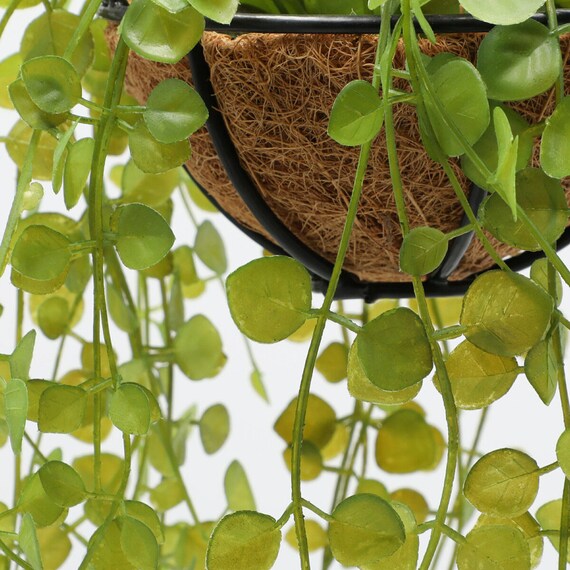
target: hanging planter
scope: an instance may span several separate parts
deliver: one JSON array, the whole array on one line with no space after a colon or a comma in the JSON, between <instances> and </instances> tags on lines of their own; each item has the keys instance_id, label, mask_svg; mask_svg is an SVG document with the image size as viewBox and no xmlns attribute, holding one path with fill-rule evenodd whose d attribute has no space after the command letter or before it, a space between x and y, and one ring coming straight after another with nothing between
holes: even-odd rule
<instances>
[{"instance_id":1,"label":"hanging planter","mask_svg":"<svg viewBox=\"0 0 570 570\"><path fill-rule=\"evenodd\" d=\"M313 273L315 290L325 291L339 243L358 159L358 149L341 146L327 135L328 116L339 91L353 79L371 79L379 19L372 16L275 16L238 14L229 26L209 22L200 44L176 66L152 62L131 54L125 86L142 104L161 79L176 77L193 84L207 104L210 115L206 128L191 136L192 157L185 165L195 181L232 221L271 252L289 254L303 263ZM341 298L361 297L370 301L380 297L405 297L413 294L409 276L399 270L401 234L393 196L386 148L382 133L374 144L358 214L337 295ZM442 167L431 160L421 141L416 115L410 104L400 103L393 105L400 165L411 227L429 226L448 233L468 222ZM479 241L468 232L452 241L443 263L425 279L426 293L441 296L463 294L476 275L495 266ZM421 39L419 48L430 57L447 51L475 62L479 46L491 26L466 15L444 15L428 17L437 37L436 45ZM550 113L554 105L549 92L511 105L532 125ZM497 250L516 271L530 265L541 253L519 250L491 238ZM457 159L453 167L475 212L487 193L466 179ZM110 20L119 20L126 9L122 4L105 5L101 13ZM400 45L394 59L394 68L405 69L405 53ZM118 39L117 26L110 26L106 37L113 49ZM559 10L559 22L570 21L570 10ZM563 55L568 55L570 39L562 37ZM570 241L568 229L558 241L559 247ZM397 80L396 86L405 90L406 80ZM537 15L535 19L545 23L546 15Z\"/></svg>"}]
</instances>

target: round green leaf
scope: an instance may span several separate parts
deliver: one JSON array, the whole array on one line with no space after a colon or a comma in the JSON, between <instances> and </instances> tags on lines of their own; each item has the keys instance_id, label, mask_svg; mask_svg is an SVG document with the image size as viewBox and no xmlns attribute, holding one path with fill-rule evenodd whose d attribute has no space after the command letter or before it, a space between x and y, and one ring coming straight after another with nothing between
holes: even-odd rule
<instances>
[{"instance_id":1,"label":"round green leaf","mask_svg":"<svg viewBox=\"0 0 570 570\"><path fill-rule=\"evenodd\" d=\"M17 506L19 511L23 513L30 513L38 527L43 527L51 525L63 514L64 508L54 503L52 499L46 494L38 473L36 473L27 479L18 498Z\"/></svg>"},{"instance_id":2,"label":"round green leaf","mask_svg":"<svg viewBox=\"0 0 570 570\"><path fill-rule=\"evenodd\" d=\"M538 343L527 353L524 364L524 369L526 377L544 404L549 405L555 395L557 387L560 368L554 347L553 340L549 338Z\"/></svg>"},{"instance_id":3,"label":"round green leaf","mask_svg":"<svg viewBox=\"0 0 570 570\"><path fill-rule=\"evenodd\" d=\"M68 210L75 206L78 202L83 193L91 168L95 141L91 138L83 138L68 146L68 153L65 163L63 180L65 205Z\"/></svg>"},{"instance_id":4,"label":"round green leaf","mask_svg":"<svg viewBox=\"0 0 570 570\"><path fill-rule=\"evenodd\" d=\"M121 549L128 561L138 570L155 570L158 566L159 550L156 538L152 531L142 522L129 516L123 516L118 519L120 530L120 541Z\"/></svg>"},{"instance_id":5,"label":"round green leaf","mask_svg":"<svg viewBox=\"0 0 570 570\"><path fill-rule=\"evenodd\" d=\"M255 510L256 506L255 501L251 487L244 469L238 461L234 460L228 467L224 479L224 488L229 510L237 511L244 510Z\"/></svg>"},{"instance_id":6,"label":"round green leaf","mask_svg":"<svg viewBox=\"0 0 570 570\"><path fill-rule=\"evenodd\" d=\"M65 298L58 296L52 296L42 302L38 309L37 316L38 325L44 334L51 339L56 339L66 332L70 323L70 307L68 302Z\"/></svg>"},{"instance_id":7,"label":"round green leaf","mask_svg":"<svg viewBox=\"0 0 570 570\"><path fill-rule=\"evenodd\" d=\"M210 269L219 275L225 273L227 269L227 261L224 243L220 235L212 223L206 219L198 228L195 240L194 251L200 260Z\"/></svg>"},{"instance_id":8,"label":"round green leaf","mask_svg":"<svg viewBox=\"0 0 570 570\"><path fill-rule=\"evenodd\" d=\"M38 473L43 486L46 493L54 503L60 506L68 508L78 504L84 501L86 494L85 486L83 481L79 474L70 466L60 461L49 461L42 466Z\"/></svg>"},{"instance_id":9,"label":"round green leaf","mask_svg":"<svg viewBox=\"0 0 570 570\"><path fill-rule=\"evenodd\" d=\"M41 56L63 56L72 37L80 21L80 17L66 10L57 9L45 12L31 23L26 29L22 38L20 52L24 61ZM93 60L94 50L94 42L91 34L88 30L80 40L71 58L71 63L79 75L83 76Z\"/></svg>"},{"instance_id":10,"label":"round green leaf","mask_svg":"<svg viewBox=\"0 0 570 570\"><path fill-rule=\"evenodd\" d=\"M147 128L145 121L141 118L129 133L129 146L132 158L135 163L143 172L155 174L162 173L182 165L190 156L190 145L187 139L167 144L162 143L155 139Z\"/></svg>"},{"instance_id":11,"label":"round green leaf","mask_svg":"<svg viewBox=\"0 0 570 570\"><path fill-rule=\"evenodd\" d=\"M556 449L556 453L558 462L560 466L567 478L570 478L570 429L566 429L560 436L557 442Z\"/></svg>"},{"instance_id":12,"label":"round green leaf","mask_svg":"<svg viewBox=\"0 0 570 570\"><path fill-rule=\"evenodd\" d=\"M549 283L549 266L550 264L546 258L540 258L535 260L531 266L530 275L531 279L548 292L550 288ZM555 296L556 306L560 305L563 295L563 289L562 282L559 273L555 272Z\"/></svg>"},{"instance_id":13,"label":"round green leaf","mask_svg":"<svg viewBox=\"0 0 570 570\"><path fill-rule=\"evenodd\" d=\"M14 269L29 278L48 281L54 279L67 272L71 259L70 241L66 236L46 226L40 225L31 225L23 231L15 245L12 254L11 262Z\"/></svg>"},{"instance_id":14,"label":"round green leaf","mask_svg":"<svg viewBox=\"0 0 570 570\"><path fill-rule=\"evenodd\" d=\"M338 143L347 146L358 146L373 140L379 132L383 122L384 116L383 102L375 88L368 81L356 80L347 84L338 95L332 107L328 128L328 134Z\"/></svg>"},{"instance_id":15,"label":"round green leaf","mask_svg":"<svg viewBox=\"0 0 570 570\"><path fill-rule=\"evenodd\" d=\"M164 512L174 507L184 501L185 496L183 487L179 480L175 478L163 478L160 484L153 488L150 493L150 499L157 510Z\"/></svg>"},{"instance_id":16,"label":"round green leaf","mask_svg":"<svg viewBox=\"0 0 570 570\"><path fill-rule=\"evenodd\" d=\"M226 359L222 349L222 343L219 333L211 322L204 315L196 315L179 328L177 335L174 341L175 361L185 375L192 380L199 380L216 376L225 365Z\"/></svg>"},{"instance_id":17,"label":"round green leaf","mask_svg":"<svg viewBox=\"0 0 570 570\"><path fill-rule=\"evenodd\" d=\"M72 543L68 536L66 531L56 526L45 528L37 529L37 533L44 570L55 570L61 567L68 558L72 548Z\"/></svg>"},{"instance_id":18,"label":"round green leaf","mask_svg":"<svg viewBox=\"0 0 570 570\"><path fill-rule=\"evenodd\" d=\"M536 513L536 517L543 530L555 531L557 534L560 530L560 524L563 499L558 499L549 502L541 506ZM548 535L549 540L558 552L560 547L560 542L558 534L553 535ZM570 563L570 554L567 555L567 559Z\"/></svg>"},{"instance_id":19,"label":"round green leaf","mask_svg":"<svg viewBox=\"0 0 570 570\"><path fill-rule=\"evenodd\" d=\"M130 203L139 202L151 207L155 208L164 204L170 197L173 191L179 183L179 173L175 170L171 170L158 174L152 174L144 172L135 164L133 160L129 160L122 172L120 184L122 190L121 203Z\"/></svg>"},{"instance_id":20,"label":"round green leaf","mask_svg":"<svg viewBox=\"0 0 570 570\"><path fill-rule=\"evenodd\" d=\"M459 544L457 555L457 564L458 570L530 570L530 551L528 543L519 529L510 526L498 525L486 525L473 530L466 536L466 541Z\"/></svg>"},{"instance_id":21,"label":"round green leaf","mask_svg":"<svg viewBox=\"0 0 570 570\"><path fill-rule=\"evenodd\" d=\"M151 408L148 397L143 387L133 383L123 383L119 387L113 394L110 403L109 416L115 426L123 432L129 434L140 435L144 435L149 431L151 420Z\"/></svg>"},{"instance_id":22,"label":"round green leaf","mask_svg":"<svg viewBox=\"0 0 570 570\"><path fill-rule=\"evenodd\" d=\"M401 270L411 275L418 276L424 275L430 273L439 267L443 261L448 249L448 241L444 233L434 228L429 227L413 228L404 238L400 251L400 266Z\"/></svg>"},{"instance_id":23,"label":"round green leaf","mask_svg":"<svg viewBox=\"0 0 570 570\"><path fill-rule=\"evenodd\" d=\"M4 408L0 413L4 412L8 426L11 444L14 454L21 454L21 446L25 430L25 426L28 410L28 396L27 383L19 378L11 378L7 383L3 390Z\"/></svg>"},{"instance_id":24,"label":"round green leaf","mask_svg":"<svg viewBox=\"0 0 570 570\"><path fill-rule=\"evenodd\" d=\"M524 353L541 340L549 324L554 304L552 298L538 285L529 279L517 274L503 271L490 271L478 277L470 287L464 299L460 322L466 328L465 335L470 342L485 351L504 356L515 356Z\"/></svg>"},{"instance_id":25,"label":"round green leaf","mask_svg":"<svg viewBox=\"0 0 570 570\"><path fill-rule=\"evenodd\" d=\"M413 399L419 392L423 382L419 382L413 385L398 391L389 391L383 390L378 387L369 380L364 371L357 352L357 342L354 342L349 352L348 363L348 389L350 394L355 398L359 400L382 405L397 405L405 403Z\"/></svg>"},{"instance_id":26,"label":"round green leaf","mask_svg":"<svg viewBox=\"0 0 570 570\"><path fill-rule=\"evenodd\" d=\"M311 519L305 519L305 527L307 539L307 544L309 552L313 552L328 546L328 537L326 532L319 523ZM293 525L287 533L285 538L288 544L293 548L298 549L297 537L296 536L295 528Z\"/></svg>"},{"instance_id":27,"label":"round green leaf","mask_svg":"<svg viewBox=\"0 0 570 570\"><path fill-rule=\"evenodd\" d=\"M547 27L533 20L528 20L522 23L507 27L499 26L492 29L483 39L478 52L477 67L487 87L489 98L501 101L515 101L531 98L544 92L552 86L560 75L562 63L558 39L555 35L551 35ZM489 0L496 5L502 4ZM514 0L517 4L520 0Z\"/></svg>"},{"instance_id":28,"label":"round green leaf","mask_svg":"<svg viewBox=\"0 0 570 570\"><path fill-rule=\"evenodd\" d=\"M549 177L541 169L527 168L517 173L516 180L517 201L540 232L549 243L555 243L564 231L568 220L568 207L564 190L560 182ZM510 214L511 209L497 193L488 197L482 206L481 216L483 224L497 239L514 247L530 251L539 251L541 247L525 224L519 220L515 221Z\"/></svg>"},{"instance_id":29,"label":"round green leaf","mask_svg":"<svg viewBox=\"0 0 570 570\"><path fill-rule=\"evenodd\" d=\"M543 4L545 0L502 0L498 2L494 0L460 0L460 4L469 12L478 19L494 24L510 25L525 21L531 16L538 11Z\"/></svg>"},{"instance_id":30,"label":"round green leaf","mask_svg":"<svg viewBox=\"0 0 570 570\"><path fill-rule=\"evenodd\" d=\"M520 515L527 511L534 501L538 491L539 481L538 466L534 460L523 452L511 449L499 449L483 456L474 464L466 478L464 489L465 497L482 513L498 516L515 517Z\"/></svg>"},{"instance_id":31,"label":"round green leaf","mask_svg":"<svg viewBox=\"0 0 570 570\"><path fill-rule=\"evenodd\" d=\"M269 570L273 566L279 551L281 540L281 532L275 524L275 519L270 516L252 511L242 511L224 516L214 530L210 538L206 558L206 567L210 570L250 570L254 568L258 570Z\"/></svg>"},{"instance_id":32,"label":"round green leaf","mask_svg":"<svg viewBox=\"0 0 570 570\"><path fill-rule=\"evenodd\" d=\"M230 418L226 407L222 404L215 404L206 410L199 421L199 431L202 444L207 454L212 454L218 451L224 444L230 432Z\"/></svg>"},{"instance_id":33,"label":"round green leaf","mask_svg":"<svg viewBox=\"0 0 570 570\"><path fill-rule=\"evenodd\" d=\"M448 119L453 122L470 144L474 143L485 133L490 121L490 113L486 87L477 70L471 63L463 59L453 59L438 68L431 76L433 87L437 96L445 109ZM461 156L464 152L464 146L441 120L438 113L429 105L425 106L436 137L444 152L450 156Z\"/></svg>"},{"instance_id":34,"label":"round green leaf","mask_svg":"<svg viewBox=\"0 0 570 570\"><path fill-rule=\"evenodd\" d=\"M319 477L323 470L323 457L318 447L309 441L303 441L301 446L300 457L300 479L303 481L311 481ZM291 471L292 467L292 447L288 446L283 453L283 459L288 470Z\"/></svg>"},{"instance_id":35,"label":"round green leaf","mask_svg":"<svg viewBox=\"0 0 570 570\"><path fill-rule=\"evenodd\" d=\"M403 524L399 516L389 503L376 495L363 493L355 495L344 500L334 509L328 531L329 541L332 553L336 560L346 566L360 566L374 562L391 555L401 547L405 540L405 532Z\"/></svg>"},{"instance_id":36,"label":"round green leaf","mask_svg":"<svg viewBox=\"0 0 570 570\"><path fill-rule=\"evenodd\" d=\"M158 84L149 95L143 117L150 132L155 139L162 143L172 143L186 139L204 125L208 117L208 110L198 93L185 82L179 79L165 79Z\"/></svg>"},{"instance_id":37,"label":"round green leaf","mask_svg":"<svg viewBox=\"0 0 570 570\"><path fill-rule=\"evenodd\" d=\"M87 392L80 387L63 385L54 385L47 388L42 394L40 398L38 420L38 429L43 432L58 433L70 433L81 427L85 415L85 411L87 403Z\"/></svg>"},{"instance_id":38,"label":"round green leaf","mask_svg":"<svg viewBox=\"0 0 570 570\"><path fill-rule=\"evenodd\" d=\"M204 30L204 17L190 6L174 14L150 0L134 0L130 5L123 18L121 25L122 38L129 47L137 54L152 61L168 63L175 63L187 55L199 40Z\"/></svg>"},{"instance_id":39,"label":"round green leaf","mask_svg":"<svg viewBox=\"0 0 570 570\"><path fill-rule=\"evenodd\" d=\"M477 409L485 407L505 395L510 389L519 373L518 364L515 358L496 355L483 351L468 341L464 341L451 352L446 361L446 367L457 407L464 409Z\"/></svg>"},{"instance_id":40,"label":"round green leaf","mask_svg":"<svg viewBox=\"0 0 570 570\"><path fill-rule=\"evenodd\" d=\"M411 409L403 409L393 413L384 420L377 436L375 454L377 463L382 470L391 473L410 473L420 470L432 469L439 455L434 431L421 414Z\"/></svg>"},{"instance_id":41,"label":"round green leaf","mask_svg":"<svg viewBox=\"0 0 570 570\"><path fill-rule=\"evenodd\" d=\"M238 0L189 0L189 3L197 10L205 16L217 22L228 24L230 23L238 8Z\"/></svg>"},{"instance_id":42,"label":"round green leaf","mask_svg":"<svg viewBox=\"0 0 570 570\"><path fill-rule=\"evenodd\" d=\"M316 364L317 370L324 376L326 380L332 383L336 383L342 381L347 375L348 353L347 346L343 343L335 342L328 345L321 353L317 359Z\"/></svg>"},{"instance_id":43,"label":"round green leaf","mask_svg":"<svg viewBox=\"0 0 570 570\"><path fill-rule=\"evenodd\" d=\"M561 178L570 175L570 97L565 97L558 104L552 115L546 119L546 127L542 135L541 141L540 160L541 166L548 175L554 178Z\"/></svg>"},{"instance_id":44,"label":"round green leaf","mask_svg":"<svg viewBox=\"0 0 570 570\"><path fill-rule=\"evenodd\" d=\"M57 114L48 113L42 110L34 103L25 87L24 82L20 79L18 79L9 85L9 90L10 98L15 108L23 120L33 129L48 130L57 126L67 119L67 113Z\"/></svg>"},{"instance_id":45,"label":"round green leaf","mask_svg":"<svg viewBox=\"0 0 570 570\"><path fill-rule=\"evenodd\" d=\"M161 522L155 511L148 505L139 501L127 500L124 503L126 513L130 518L138 520L151 530L155 537L157 543L161 545L164 541L164 536Z\"/></svg>"},{"instance_id":46,"label":"round green leaf","mask_svg":"<svg viewBox=\"0 0 570 570\"><path fill-rule=\"evenodd\" d=\"M309 441L321 450L332 438L336 428L336 415L334 410L330 405L315 394L310 394L308 398L305 424L303 434L304 441ZM294 398L278 418L274 425L274 430L287 444L291 444L297 403L297 398Z\"/></svg>"},{"instance_id":47,"label":"round green leaf","mask_svg":"<svg viewBox=\"0 0 570 570\"><path fill-rule=\"evenodd\" d=\"M168 224L156 210L142 204L127 204L118 207L113 214L111 221L111 226L116 235L116 246L118 254L125 265L132 269L140 270L145 269L157 263L168 253L174 242L174 235Z\"/></svg>"},{"instance_id":48,"label":"round green leaf","mask_svg":"<svg viewBox=\"0 0 570 570\"><path fill-rule=\"evenodd\" d=\"M44 195L43 186L38 182L31 182L24 192L23 202L22 205L22 209L26 211L33 211L37 209Z\"/></svg>"},{"instance_id":49,"label":"round green leaf","mask_svg":"<svg viewBox=\"0 0 570 570\"><path fill-rule=\"evenodd\" d=\"M356 338L357 354L366 377L376 386L387 391L399 391L418 383L429 374L432 368L432 358L430 345L422 322L414 312L406 308L396 308L383 314L366 324Z\"/></svg>"},{"instance_id":50,"label":"round green leaf","mask_svg":"<svg viewBox=\"0 0 570 570\"><path fill-rule=\"evenodd\" d=\"M228 276L226 283L229 307L234 321L240 330L248 337L259 342L270 343L285 339L299 328L306 320L311 306L312 294L310 276L304 267L296 261L288 257L276 256L255 260L243 266Z\"/></svg>"},{"instance_id":51,"label":"round green leaf","mask_svg":"<svg viewBox=\"0 0 570 570\"><path fill-rule=\"evenodd\" d=\"M10 109L12 109L12 98L8 91L8 86L16 81L22 61L22 59L19 53L15 53L0 61L0 107Z\"/></svg>"},{"instance_id":52,"label":"round green leaf","mask_svg":"<svg viewBox=\"0 0 570 570\"><path fill-rule=\"evenodd\" d=\"M80 78L72 64L62 57L48 55L32 58L24 62L21 68L21 76L32 101L43 111L53 114L60 114L71 110L78 102L82 94Z\"/></svg>"}]
</instances>

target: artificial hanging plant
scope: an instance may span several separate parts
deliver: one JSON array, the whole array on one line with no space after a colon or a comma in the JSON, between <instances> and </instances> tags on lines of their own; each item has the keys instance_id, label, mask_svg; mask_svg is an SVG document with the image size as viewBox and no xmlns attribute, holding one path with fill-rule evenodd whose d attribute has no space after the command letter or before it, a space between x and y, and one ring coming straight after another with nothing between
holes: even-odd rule
<instances>
[{"instance_id":1,"label":"artificial hanging plant","mask_svg":"<svg viewBox=\"0 0 570 570\"><path fill-rule=\"evenodd\" d=\"M4 567L55 568L65 565L73 537L84 548L79 568L272 568L281 547L283 527L294 521L287 540L299 549L300 568L310 568L310 549L322 552L322 566L437 568L440 544L452 543L450 563L462 570L482 568L526 569L539 566L545 536L558 552L560 569L568 560L570 446L570 410L563 363L565 329L570 326L559 305L570 271L553 246L568 225L568 207L562 179L568 175L570 109L564 93L564 65L559 42L565 31L552 0L428 2L410 0L361 3L349 9L382 13L372 77L347 84L326 114L329 134L339 144L361 148L333 273L323 302L315 308L309 272L290 257L269 255L231 272L226 283L229 310L239 330L253 341L274 344L308 329L311 338L297 397L283 406L273 428L283 440L285 464L291 471L291 503L279 513L258 513L243 465L232 461L225 473L226 512L215 521L201 519L185 474L187 440L194 425L206 453L215 453L228 437L230 413L224 405L202 406L200 402L175 416L178 375L196 381L216 377L227 363L220 334L207 315L186 312L209 281L222 280L228 266L221 238L211 222L198 223L192 245L176 245L169 223L175 203L196 220L188 192L205 208L194 184L178 169L191 156L188 138L206 122L207 110L191 86L172 78L155 87L144 106L132 100L123 88L129 51L158 62L176 63L201 39L205 17L227 24L238 10L237 2L135 0L126 11L112 58L105 45L105 22L96 18L100 2L88 2L76 13L47 0L24 32L19 50L1 63L4 105L12 105L20 117L3 141L18 170L16 190L0 246L0 267L9 274L17 296L16 339L2 361L1 442L14 452L15 494L0 512L0 546ZM341 302L332 310L336 288L358 212L369 156L381 137L386 147L401 244L398 266L413 284L415 301L374 304L350 313ZM403 182L392 107L403 104L417 114L421 140L432 161L444 170L469 223L451 232L409 224L410 197ZM546 441L552 462L541 466L516 443L481 454L477 443L489 407L525 377L537 394L535 406L562 406L564 425ZM498 267L475 278L454 317L457 301L426 299L422 279L441 264L451 239L471 230ZM421 6L427 10L465 12L496 26L482 39L476 63L449 53L426 58L417 35L437 41ZM430 507L418 489L387 490L382 477L435 469L443 462L440 496ZM353 400L353 412L340 418L333 405L310 390L315 368L331 383L344 382ZM488 235L516 249L543 252L526 277L516 273L501 259ZM437 429L415 399L429 381L439 390L446 418L445 432ZM337 475L332 505L317 505L306 498L302 482L317 479L326 471ZM37 335L59 341L53 371L30 377ZM525 123L512 104L547 93L553 104L536 124ZM565 476L559 499L540 505L534 504L543 476L559 469ZM477 213L473 211L458 180L458 167L489 194ZM459 410L483 409L473 446L461 439ZM62 450L71 436L89 444L91 452L70 461ZM76 369L61 370L60 359L65 343L75 342ZM43 192L62 196L60 213L42 210ZM341 340L321 347L326 324L340 326ZM104 452L101 442L119 432L123 451ZM14 11L28 5L18 0L7 5L0 27L4 31ZM252 356L252 385L262 397L267 392ZM128 160L106 172L107 158L127 150ZM92 328L88 339L75 331L83 311ZM257 10L281 11L280 2L249 2ZM183 501L190 518L178 523L170 514ZM393 67L394 54L404 45L405 67ZM59 448L51 449L42 434L58 434ZM531 18L538 10L545 10L547 26ZM295 11L313 12L319 5L304 2ZM127 338L128 349L117 351L120 336ZM28 309L35 324L26 327Z\"/></svg>"}]
</instances>

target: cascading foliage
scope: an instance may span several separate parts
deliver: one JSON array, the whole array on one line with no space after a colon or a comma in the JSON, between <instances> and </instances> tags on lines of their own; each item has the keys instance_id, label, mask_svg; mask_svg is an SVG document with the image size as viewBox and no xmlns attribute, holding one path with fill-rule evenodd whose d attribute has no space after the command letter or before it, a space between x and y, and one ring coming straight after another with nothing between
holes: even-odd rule
<instances>
[{"instance_id":1,"label":"cascading foliage","mask_svg":"<svg viewBox=\"0 0 570 570\"><path fill-rule=\"evenodd\" d=\"M201 39L205 17L227 24L238 9L238 0L134 0L125 13L115 54L110 58L104 36L106 23L95 17L100 1L86 2L77 16L59 1L42 0L43 11L29 22L17 52L0 62L0 105L15 109L20 118L2 140L18 169L16 188L0 247L0 271L8 270L17 295L17 324L12 353L0 356L0 443L13 449L15 490L12 504L0 504L0 566L55 570L67 561L74 539L84 550L80 569L177 568L221 570L271 569L281 547L283 526L294 520L286 541L299 550L302 570L310 568L309 551L322 550L323 569L336 562L363 570L440 568L439 546L448 540L454 545L451 563L462 569L528 570L539 565L546 536L558 551L561 569L569 558L570 484L566 478L558 500L535 505L541 477L559 468L570 478L570 408L563 361L565 331L570 324L559 308L570 272L553 247L568 223L569 210L562 179L570 175L570 104L565 92L559 37L570 29L558 24L554 0L361 0L346 2L247 0L245 9L273 13L381 13L374 77L346 85L329 111L329 135L340 144L362 148L330 287L320 307L314 307L309 273L293 259L276 256L255 260L229 274L226 283L229 310L239 330L251 340L268 344L306 335L311 339L297 397L285 405L273 427L283 442L285 465L291 469L291 503L283 513L259 513L245 470L237 460L229 464L223 481L228 513L215 521L201 519L183 474L187 441L194 425L206 454L218 452L230 433L230 415L222 403L203 409L197 401L178 418L173 411L176 372L194 381L216 377L227 362L219 332L206 315L187 312L210 280L222 280L228 269L223 242L211 221L196 223L195 207L212 209L180 169L191 153L188 137L204 125L208 112L194 89L176 78L160 82L142 107L123 91L128 52L159 62L176 63ZM399 267L412 279L416 298L407 305L384 301L349 314L333 299L363 191L367 160L380 132L385 136L402 241ZM470 223L448 235L432 227L409 227L391 107L405 102L418 116L422 142L433 160L444 168ZM562 406L564 425L549 438L553 462L543 467L521 449L502 448L481 455L476 447L488 408L524 376L537 393L536 406ZM441 265L451 239L472 230L499 267L476 278L462 300L426 300L421 278ZM430 41L437 39L423 13L468 13L495 26L481 43L476 64L450 53L429 58L420 51L415 21ZM439 502L429 506L420 489L386 489L381 473L404 474L434 469L445 462ZM344 418L310 388L315 369L330 383L346 382L354 410ZM526 277L512 272L495 251L488 234L517 249L544 252ZM316 506L303 496L303 482L318 478L325 470L339 477L329 506ZM414 399L428 380L439 390L447 424L443 434ZM553 112L530 126L510 104L551 91ZM57 343L52 370L39 379L29 375L38 333ZM182 206L196 227L193 243L173 248L175 237L169 225L175 203ZM59 434L62 449L70 436L92 445L92 453L65 462L61 450L46 450L43 433ZM488 194L478 214L471 209L456 174L456 165ZM460 439L459 410L482 410L475 443ZM80 356L75 369L60 370L64 343L78 343ZM123 452L104 453L100 444L116 429L122 434ZM3 32L15 10L38 4L32 0L11 0L0 21ZM43 191L61 194L61 213L42 211ZM75 330L86 306L91 310L92 335L86 339ZM250 381L261 398L268 395L252 355ZM322 347L325 325L338 325L340 340ZM120 156L127 148L129 159L104 176L108 156ZM396 69L392 62L399 42L405 46L406 69ZM188 522L175 522L170 511L181 502L187 506ZM130 355L115 351L118 336L128 339ZM548 27L530 18L538 9L547 11ZM25 310L30 312L35 328L24 331ZM196 257L209 273L199 277Z\"/></svg>"}]
</instances>

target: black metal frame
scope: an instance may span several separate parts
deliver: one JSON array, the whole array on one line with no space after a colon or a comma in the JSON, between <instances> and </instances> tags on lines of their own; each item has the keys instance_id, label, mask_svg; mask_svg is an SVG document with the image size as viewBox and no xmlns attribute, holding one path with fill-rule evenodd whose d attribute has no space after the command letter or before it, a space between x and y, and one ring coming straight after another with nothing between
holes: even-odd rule
<instances>
[{"instance_id":1,"label":"black metal frame","mask_svg":"<svg viewBox=\"0 0 570 570\"><path fill-rule=\"evenodd\" d=\"M242 166L236 148L232 142L210 81L210 69L204 57L202 48L199 43L188 56L194 86L206 103L209 110L209 118L206 125L216 151L229 179L240 196L252 213L278 245L274 244L263 236L246 228L221 208L213 198L200 186L201 190L222 212L234 224L263 247L276 254L290 255L302 263L312 274L314 291L325 293L334 265L309 248L288 229L267 205L255 184ZM250 32L269 33L334 33L353 34L376 33L380 24L380 18L373 16L281 16L250 14L237 14L229 26L207 20L206 30L233 34ZM463 295L477 275L459 281L448 281L449 277L458 266L474 235L470 232L453 240L444 261L424 282L426 295L439 297ZM366 282L343 269L335 297L339 299L362 298L368 302L383 298L408 298L414 296L412 283ZM492 26L466 15L432 15L427 18L436 33L471 33L488 31ZM525 252L505 261L511 268L518 271L527 267L535 260L543 256L542 252ZM108 19L120 20L126 8L123 2L103 2L100 14ZM473 184L468 197L475 213L487 193ZM566 228L556 247L564 247L570 243L570 228ZM558 15L561 23L570 22L570 10L559 10ZM538 14L533 18L546 24L546 14ZM461 226L470 223L464 215Z\"/></svg>"}]
</instances>

